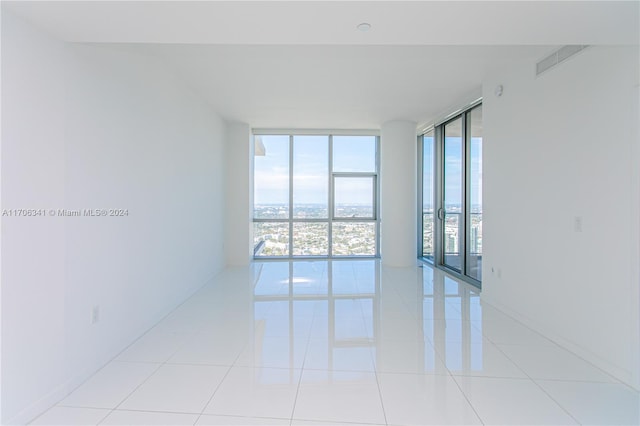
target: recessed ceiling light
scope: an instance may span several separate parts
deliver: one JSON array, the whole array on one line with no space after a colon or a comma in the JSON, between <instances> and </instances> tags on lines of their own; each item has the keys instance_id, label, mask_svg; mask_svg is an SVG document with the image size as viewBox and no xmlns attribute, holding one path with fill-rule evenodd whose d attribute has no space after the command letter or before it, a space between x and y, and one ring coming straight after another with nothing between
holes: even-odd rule
<instances>
[{"instance_id":1,"label":"recessed ceiling light","mask_svg":"<svg viewBox=\"0 0 640 426\"><path fill-rule=\"evenodd\" d=\"M366 32L370 30L372 26L368 23L359 23L361 24L357 25L357 29L362 32Z\"/></svg>"}]
</instances>

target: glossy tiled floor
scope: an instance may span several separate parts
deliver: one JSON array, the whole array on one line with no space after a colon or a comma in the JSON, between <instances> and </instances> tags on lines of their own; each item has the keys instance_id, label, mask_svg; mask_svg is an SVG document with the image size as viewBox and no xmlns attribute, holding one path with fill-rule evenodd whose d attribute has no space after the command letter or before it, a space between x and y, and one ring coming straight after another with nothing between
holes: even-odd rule
<instances>
[{"instance_id":1,"label":"glossy tiled floor","mask_svg":"<svg viewBox=\"0 0 640 426\"><path fill-rule=\"evenodd\" d=\"M639 424L639 394L484 302L475 289L429 268L380 268L376 261L356 261L273 262L257 263L250 268L225 271L212 286L204 288L61 402L35 420L33 424L150 424L219 425L223 424L312 425L353 423L403 425L449 424Z\"/></svg>"}]
</instances>

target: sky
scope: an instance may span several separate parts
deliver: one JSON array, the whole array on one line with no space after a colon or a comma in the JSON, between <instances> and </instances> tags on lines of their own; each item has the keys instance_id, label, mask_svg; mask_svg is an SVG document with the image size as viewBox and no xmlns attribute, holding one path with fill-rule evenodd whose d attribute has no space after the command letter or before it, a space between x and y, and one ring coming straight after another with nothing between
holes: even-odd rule
<instances>
[{"instance_id":1,"label":"sky","mask_svg":"<svg viewBox=\"0 0 640 426\"><path fill-rule=\"evenodd\" d=\"M294 204L327 204L329 187L329 136L294 136L293 147L293 186ZM255 205L268 204L289 204L289 135L268 135L261 137L265 146L266 156L255 156L254 175L254 201ZM333 172L375 172L376 156L376 148L375 137L349 136L333 136ZM446 205L460 206L462 198L461 186L462 182L461 166L462 150L460 137L447 137L445 141L445 189ZM372 204L373 184L372 178L338 178L335 183L335 204L353 204L368 205ZM482 202L482 137L471 138L471 206L480 206ZM423 180L423 206L430 209L433 196L433 159L432 155L433 137L424 137L425 150L423 162L425 169Z\"/></svg>"},{"instance_id":2,"label":"sky","mask_svg":"<svg viewBox=\"0 0 640 426\"><path fill-rule=\"evenodd\" d=\"M445 192L445 205L452 206L461 206L462 196L462 146L460 137L445 138L445 150L444 154L445 168L444 188ZM470 154L471 158L470 194L472 207L482 206L482 137L471 138ZM424 169L423 180L423 209L432 208L433 201L433 137L424 137L424 152L423 165Z\"/></svg>"},{"instance_id":3,"label":"sky","mask_svg":"<svg viewBox=\"0 0 640 426\"><path fill-rule=\"evenodd\" d=\"M294 136L293 147L293 188L294 204L327 204L329 193L329 136ZM261 136L266 152L266 156L256 156L254 164L254 204L288 204L289 168L289 136L269 136ZM372 136L333 136L333 173L367 172L374 173L376 169L376 138ZM371 179L336 177L336 204L371 204L373 191Z\"/></svg>"}]
</instances>

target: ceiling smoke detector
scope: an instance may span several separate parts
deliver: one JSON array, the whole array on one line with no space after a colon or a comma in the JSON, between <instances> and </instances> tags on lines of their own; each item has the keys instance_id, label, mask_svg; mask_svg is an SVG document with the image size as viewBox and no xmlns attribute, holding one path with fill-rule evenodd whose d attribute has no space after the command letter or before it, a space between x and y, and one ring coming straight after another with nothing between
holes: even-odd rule
<instances>
[{"instance_id":1,"label":"ceiling smoke detector","mask_svg":"<svg viewBox=\"0 0 640 426\"><path fill-rule=\"evenodd\" d=\"M363 23L359 23L361 24L357 25L357 29L361 32L367 32L372 28L371 24L365 22Z\"/></svg>"}]
</instances>

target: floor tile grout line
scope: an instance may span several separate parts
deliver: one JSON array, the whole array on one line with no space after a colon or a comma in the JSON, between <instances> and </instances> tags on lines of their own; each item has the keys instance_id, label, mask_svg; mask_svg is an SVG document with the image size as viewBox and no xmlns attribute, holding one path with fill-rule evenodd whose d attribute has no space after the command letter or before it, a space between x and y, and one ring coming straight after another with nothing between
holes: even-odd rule
<instances>
[{"instance_id":1,"label":"floor tile grout line","mask_svg":"<svg viewBox=\"0 0 640 426\"><path fill-rule=\"evenodd\" d=\"M501 309L497 306L485 300L482 300L482 294L480 291L479 295L482 303L487 305L501 314L509 318L525 328L551 343L550 347L555 347L564 350L582 360L611 378L617 383L625 385L632 389L634 389L609 373L565 347L556 342L547 336L539 332L513 316ZM509 343L498 343L485 334L484 330L481 330L483 336L497 347L499 344L510 345ZM446 271L442 271L445 275L450 276ZM529 345L516 345L519 346L531 346ZM509 358L512 362L516 362Z\"/></svg>"},{"instance_id":2,"label":"floor tile grout line","mask_svg":"<svg viewBox=\"0 0 640 426\"><path fill-rule=\"evenodd\" d=\"M198 415L198 412L186 411L172 411L168 410L146 409L133 409L128 408L124 409L115 409L111 411L124 412L147 413L157 413L168 414L189 415Z\"/></svg>"},{"instance_id":3,"label":"floor tile grout line","mask_svg":"<svg viewBox=\"0 0 640 426\"><path fill-rule=\"evenodd\" d=\"M381 388L380 383L378 376L378 371L377 360L374 356L374 352L370 350L369 352L369 356L372 363L373 369L373 373L376 380L376 384L378 389L378 393L383 414L384 421L385 425L388 425L388 421L385 408L384 407L384 402ZM364 317L364 309L361 305L360 307L361 312Z\"/></svg>"},{"instance_id":4,"label":"floor tile grout line","mask_svg":"<svg viewBox=\"0 0 640 426\"><path fill-rule=\"evenodd\" d=\"M298 381L298 385L296 390L296 394L294 398L294 401L289 422L289 426L293 425L292 424L294 419L294 415L298 397L300 390L302 379L305 369L305 365L307 360L307 356L309 349L311 338L311 333L309 333L307 340L303 362L300 369L300 375ZM314 312L314 318L312 324L316 317Z\"/></svg>"},{"instance_id":5,"label":"floor tile grout line","mask_svg":"<svg viewBox=\"0 0 640 426\"><path fill-rule=\"evenodd\" d=\"M460 384L456 378L457 377L451 376L451 378L454 382L456 386L471 408L477 417L483 425L486 425L486 423L482 418L476 409L476 408L463 390ZM462 378L465 376L459 376Z\"/></svg>"},{"instance_id":6,"label":"floor tile grout line","mask_svg":"<svg viewBox=\"0 0 640 426\"><path fill-rule=\"evenodd\" d=\"M557 400L545 389L535 380L531 377L531 381L545 394L553 401L568 415L579 425L584 424L578 420L566 407Z\"/></svg>"},{"instance_id":7,"label":"floor tile grout line","mask_svg":"<svg viewBox=\"0 0 640 426\"><path fill-rule=\"evenodd\" d=\"M640 395L640 391L637 390L630 386L625 384L626 383L610 382L587 380L568 379L560 378L532 378L532 380L537 381L562 382L567 383L603 385L620 386L631 392L635 393L636 395Z\"/></svg>"},{"instance_id":8,"label":"floor tile grout line","mask_svg":"<svg viewBox=\"0 0 640 426\"><path fill-rule=\"evenodd\" d=\"M35 421L36 421L47 413L51 410L55 408L62 408L81 409L85 409L98 410L109 411L105 415L96 425L99 425L104 419L110 415L113 410L108 408L88 407L84 407L64 406L56 404L32 419L28 422L24 424L29 425L33 425Z\"/></svg>"},{"instance_id":9,"label":"floor tile grout line","mask_svg":"<svg viewBox=\"0 0 640 426\"><path fill-rule=\"evenodd\" d=\"M81 383L76 386L57 402L39 415L31 420L29 424L36 420L54 407L59 406L65 406L59 404L79 389L95 376L114 362L123 363L155 364L159 364L159 368L163 363L136 361L122 361L117 359L122 353L151 331L158 324L156 324L139 337L133 342L113 357L89 376ZM174 311L171 311L160 320L161 321ZM153 375L157 369L150 374ZM115 410L110 408L105 408L109 410ZM129 393L125 399L130 395ZM100 422L105 420L103 418ZM182 303L186 303L186 301Z\"/></svg>"},{"instance_id":10,"label":"floor tile grout line","mask_svg":"<svg viewBox=\"0 0 640 426\"><path fill-rule=\"evenodd\" d=\"M376 384L378 389L378 393L380 400L382 410L384 419L385 426L389 424L387 417L386 412L384 405L384 401L381 388L380 383L378 376L378 372L377 372L374 367L374 373L373 371L376 380Z\"/></svg>"},{"instance_id":11,"label":"floor tile grout line","mask_svg":"<svg viewBox=\"0 0 640 426\"><path fill-rule=\"evenodd\" d=\"M96 423L96 426L101 425L115 410L116 409L111 409L100 421Z\"/></svg>"},{"instance_id":12,"label":"floor tile grout line","mask_svg":"<svg viewBox=\"0 0 640 426\"><path fill-rule=\"evenodd\" d=\"M162 368L167 365L172 365L167 362L181 349L181 345L177 345L179 346L162 362L158 364L157 368L137 386L124 398L112 410L112 412L118 410L121 405L127 400L139 389L146 383ZM194 295L192 295L176 308L177 309L188 301ZM164 320L172 311L160 321ZM106 418L101 421L102 424Z\"/></svg>"},{"instance_id":13,"label":"floor tile grout line","mask_svg":"<svg viewBox=\"0 0 640 426\"><path fill-rule=\"evenodd\" d=\"M545 348L551 348L563 350L584 362L590 367L596 370L603 375L607 376L611 381L592 380L584 379L575 379L553 378L532 378L532 380L544 380L557 381L576 382L589 383L612 384L621 385L636 392L639 392L631 386L619 380L607 372L596 366L587 360L557 344L554 346L542 346ZM515 364L516 362L503 351L501 347L506 346L516 346L518 347L523 346L527 347L532 345L517 345L506 343L493 343L497 348Z\"/></svg>"},{"instance_id":14,"label":"floor tile grout line","mask_svg":"<svg viewBox=\"0 0 640 426\"><path fill-rule=\"evenodd\" d=\"M617 383L625 385L626 384L608 372L566 347L556 342L549 337L539 332L503 310L489 302L483 299L482 303L489 305L493 309L508 317L512 320L516 322L521 326L526 328L551 343L552 343L552 347L558 348L567 352L580 359L609 377ZM497 346L499 345L491 339L488 339ZM501 343L505 345L510 345L508 344ZM527 345L519 345L522 346L529 346ZM628 386L633 389L631 386L627 385ZM484 330L483 335L484 337Z\"/></svg>"},{"instance_id":15,"label":"floor tile grout line","mask_svg":"<svg viewBox=\"0 0 640 426\"><path fill-rule=\"evenodd\" d=\"M183 341L169 354L163 362L149 362L125 360L122 361L115 359L110 362L122 362L156 364L159 366L131 392L113 409L115 411L134 393L153 376L163 367L167 365L174 365L169 362L182 347L186 343ZM192 295L170 312L151 328L147 332L128 347L123 350L118 356L128 349L132 345L140 340L171 314L181 306L187 303L199 290L198 290ZM188 333L165 333L168 334L190 334Z\"/></svg>"},{"instance_id":16,"label":"floor tile grout line","mask_svg":"<svg viewBox=\"0 0 640 426\"><path fill-rule=\"evenodd\" d=\"M259 419L280 420L288 420L288 419L280 417L264 416L252 416L233 414L203 414L203 416L220 417L236 418L253 419ZM192 413L195 415L198 413Z\"/></svg>"},{"instance_id":17,"label":"floor tile grout line","mask_svg":"<svg viewBox=\"0 0 640 426\"><path fill-rule=\"evenodd\" d=\"M445 368L448 373L448 377L452 380L474 413L480 422L484 425L486 424L467 395L451 372L449 368L446 363L446 359L444 359L436 349L435 345L432 344L435 356L438 358Z\"/></svg>"},{"instance_id":18,"label":"floor tile grout line","mask_svg":"<svg viewBox=\"0 0 640 426\"><path fill-rule=\"evenodd\" d=\"M120 356L131 347L153 331L158 325L166 319L172 314L194 297L202 290L208 286L210 282L214 281L221 274L216 274L216 275L206 280L204 284L203 284L194 291L182 302L176 306L170 311L156 322L148 329L141 335L115 355L103 368L111 362L116 360ZM220 287L218 283L216 283L215 287ZM181 333L184 334L190 334L188 333ZM171 355L172 357L175 353Z\"/></svg>"},{"instance_id":19,"label":"floor tile grout line","mask_svg":"<svg viewBox=\"0 0 640 426\"><path fill-rule=\"evenodd\" d=\"M130 392L113 408L112 408L110 413L97 424L99 425L103 423L109 415L115 411L134 393L145 383L161 369L164 364L165 363L158 364L156 368L140 383Z\"/></svg>"},{"instance_id":20,"label":"floor tile grout line","mask_svg":"<svg viewBox=\"0 0 640 426\"><path fill-rule=\"evenodd\" d=\"M505 351L510 346L514 346L510 343L496 343L485 334L486 328L480 328L483 339L486 339L487 344L494 345L499 352L520 371L524 374L525 377L503 377L495 375L487 376L459 375L454 375L443 360L445 353L441 354L435 349L435 345L433 341L424 336L424 341L430 343L437 358L444 363L445 370L447 371L446 375L450 376L469 404L481 422L482 420L469 399L462 389L463 381L468 377L474 377L487 379L518 380L526 380L534 382L538 388L552 400L568 415L576 422L579 422L571 413L542 386L543 381L555 381L562 382L616 385L623 385L636 392L637 391L614 377L605 371L594 365L590 362L555 342L549 338L515 319L514 320L519 324L549 341L551 345L544 345L541 343L533 346L548 348L556 348L553 350L562 350L575 356L614 380L614 382L603 382L583 380L567 380L555 378L545 379L535 379L525 372ZM243 350L240 351L231 365L186 363L175 363L169 362L184 345L184 344L191 335L190 333L180 333L188 336L181 341L181 345L163 362L153 362L122 360L117 359L120 354L105 364L86 380L75 389L69 395L105 368L113 363L135 363L155 365L159 365L114 408L95 408L107 411L106 415L97 423L100 424L106 421L106 419L116 411L159 412L155 410L133 410L120 408L125 402L157 373L162 368L167 365L218 366L222 372L226 367L226 372L214 390L211 396L200 413L189 413L197 416L195 424L201 419L208 405L209 405L220 388L243 353ZM294 415L300 392L304 371L318 370L308 366L307 358L310 352L311 330L306 336L306 345L302 364L299 368L299 377L295 397L293 401L293 407L289 421L290 426L294 421ZM391 372L387 373L378 370L375 364L374 351L368 351L374 363L373 371L362 371L362 373L367 373L374 372L384 415L385 424L389 425L386 415L380 382L380 375L389 374L395 374L426 375L433 376L433 374L421 373L405 373ZM159 323L175 311L171 311L167 315L130 345L121 352L125 351L157 327ZM400 296L399 300L405 308L409 302L409 298L405 298L400 290L395 290L395 293ZM359 310L362 316L361 318L367 327L367 320L364 316L364 306L358 304ZM258 367L254 365L250 366L237 366L255 369L260 368L278 368L291 370L291 368L281 367ZM509 318L513 318L492 305L487 302L487 308L494 309ZM92 408L94 407L78 407L55 404L54 406L73 408ZM195 295L196 291L193 295L188 298L180 305L173 310L177 310L181 306L186 303ZM330 372L343 371L358 371L349 369L343 370L336 370L331 368ZM314 311L313 318L318 319L317 307ZM183 414L188 413L165 411L159 411L168 413ZM246 347L250 346L248 338L244 343ZM406 315L416 316L411 311ZM532 346L526 344L520 345L516 346ZM304 339L304 335L296 336ZM256 417L254 416L239 416L242 417ZM226 298L232 300L230 296ZM356 424L358 422L348 422ZM165 333L168 335L173 333Z\"/></svg>"},{"instance_id":21,"label":"floor tile grout line","mask_svg":"<svg viewBox=\"0 0 640 426\"><path fill-rule=\"evenodd\" d=\"M330 421L313 419L309 418L303 419L296 419L296 421L309 422L313 424L317 424L321 426L325 425L329 426L340 425L367 426L389 426L382 423L366 423L350 421L343 421L345 420L337 421ZM402 426L411 426L409 425L399 425Z\"/></svg>"},{"instance_id":22,"label":"floor tile grout line","mask_svg":"<svg viewBox=\"0 0 640 426\"><path fill-rule=\"evenodd\" d=\"M234 365L237 360L242 354L243 350L241 350L236 357L233 364L229 366L225 374L220 381L207 401L204 405L194 424L195 425L197 424L207 408L222 385L234 366Z\"/></svg>"},{"instance_id":23,"label":"floor tile grout line","mask_svg":"<svg viewBox=\"0 0 640 426\"><path fill-rule=\"evenodd\" d=\"M548 337L538 332L512 316L490 303L491 302L481 301L485 303L495 310L506 316L516 322L521 326L526 328L546 340L553 345L543 347L551 347L563 350L585 362L590 366L596 369L610 378L614 380L614 383L625 385L634 390L632 387L626 384L587 360L552 340ZM500 346L530 346L537 347L537 345L518 344L502 343L498 343L487 335L486 336L484 328L481 331L483 338L485 338L491 343L519 369L531 380L535 380L527 374L516 361L505 352L504 352ZM593 382L596 383L611 383L609 382Z\"/></svg>"},{"instance_id":24,"label":"floor tile grout line","mask_svg":"<svg viewBox=\"0 0 640 426\"><path fill-rule=\"evenodd\" d=\"M499 351L527 376L527 378L545 394L559 407L570 417L578 424L582 424L571 412L558 401L554 398L538 383L514 360L497 345L495 345Z\"/></svg>"}]
</instances>

